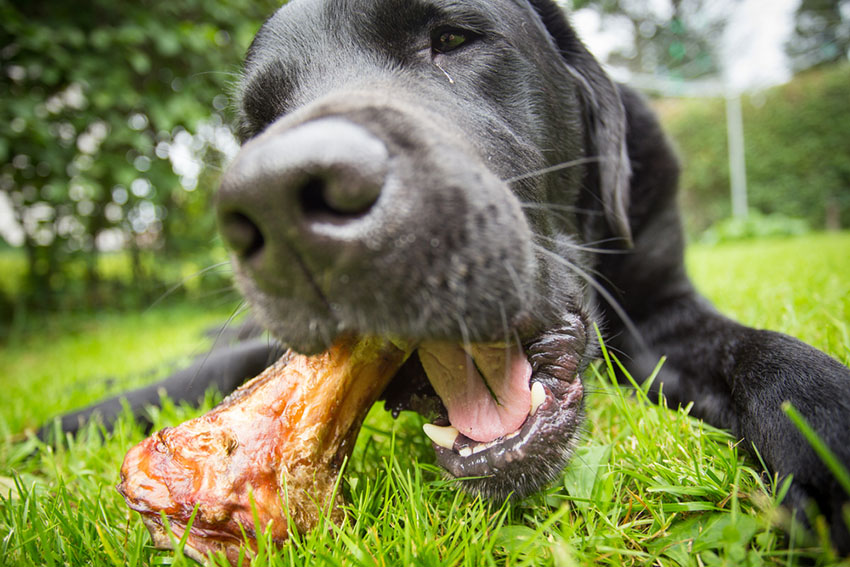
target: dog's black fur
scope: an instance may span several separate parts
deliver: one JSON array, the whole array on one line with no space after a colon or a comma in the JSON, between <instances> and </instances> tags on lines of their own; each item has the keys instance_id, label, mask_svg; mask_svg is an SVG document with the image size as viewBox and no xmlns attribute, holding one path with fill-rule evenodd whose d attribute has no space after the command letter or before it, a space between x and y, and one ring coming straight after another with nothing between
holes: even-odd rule
<instances>
[{"instance_id":1,"label":"dog's black fur","mask_svg":"<svg viewBox=\"0 0 850 567\"><path fill-rule=\"evenodd\" d=\"M246 145L225 178L217 200L222 231L233 252L238 282L260 321L282 342L305 353L324 349L339 333L377 334L414 340L496 341L517 336L525 345L571 321L601 324L607 341L635 377L647 377L663 355L668 358L657 381L671 405L694 402L692 413L755 446L771 472L795 476L788 502L799 509L814 501L831 522L835 544L850 550L842 512L848 496L780 409L784 400L793 403L845 465L850 465L850 371L830 357L786 335L744 327L722 316L697 294L683 270L683 235L676 204L678 164L653 114L635 92L611 82L571 29L561 9L549 0L294 0L266 22L249 51L240 90L240 134ZM271 355L261 342L215 353L221 360L243 355L233 368L200 363L183 377L197 389L213 382L229 389L264 367ZM496 494L520 480L512 477L492 480ZM590 347L576 350L578 366L594 355ZM171 396L186 398L172 380ZM153 400L129 398L134 408Z\"/></svg>"}]
</instances>

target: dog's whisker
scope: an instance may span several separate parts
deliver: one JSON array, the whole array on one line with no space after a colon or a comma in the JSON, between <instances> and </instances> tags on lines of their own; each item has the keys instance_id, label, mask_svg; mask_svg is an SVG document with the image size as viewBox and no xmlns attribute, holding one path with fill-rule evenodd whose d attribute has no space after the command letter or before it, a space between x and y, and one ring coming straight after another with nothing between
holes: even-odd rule
<instances>
[{"instance_id":1,"label":"dog's whisker","mask_svg":"<svg viewBox=\"0 0 850 567\"><path fill-rule=\"evenodd\" d=\"M523 295L524 287L519 276L513 266L506 264L505 269L514 286L514 291L519 299L523 299Z\"/></svg>"},{"instance_id":2,"label":"dog's whisker","mask_svg":"<svg viewBox=\"0 0 850 567\"><path fill-rule=\"evenodd\" d=\"M536 288L524 289L517 274L511 266L506 265L505 268L514 285L515 292L518 297L522 297L523 293L532 295L524 298L530 305L546 306L558 309L563 307L554 297L545 294ZM522 344L516 329L512 329L518 344Z\"/></svg>"},{"instance_id":3,"label":"dog's whisker","mask_svg":"<svg viewBox=\"0 0 850 567\"><path fill-rule=\"evenodd\" d=\"M585 381L583 387L585 395L602 396L615 396L615 393L607 390L601 387L589 386ZM626 386L620 386L625 390Z\"/></svg>"},{"instance_id":4,"label":"dog's whisker","mask_svg":"<svg viewBox=\"0 0 850 567\"><path fill-rule=\"evenodd\" d=\"M199 295L199 299L206 299L217 298L230 295L235 298L243 298L235 286L230 285L217 289L207 291Z\"/></svg>"},{"instance_id":5,"label":"dog's whisker","mask_svg":"<svg viewBox=\"0 0 850 567\"><path fill-rule=\"evenodd\" d=\"M541 292L536 288L528 289L524 289L520 279L513 267L506 264L505 269L514 285L515 292L517 296L525 300L530 304L535 305L547 305L559 309L564 307L558 303L556 299ZM514 328L513 331L519 344L523 344ZM523 298L524 293L532 293L531 297Z\"/></svg>"},{"instance_id":6,"label":"dog's whisker","mask_svg":"<svg viewBox=\"0 0 850 567\"><path fill-rule=\"evenodd\" d=\"M215 350L221 338L226 330L237 317L248 311L249 307L246 300L243 299L239 302L225 322L217 332L212 345L204 357L202 362L198 365L194 374L188 382L191 386L201 374L207 361Z\"/></svg>"},{"instance_id":7,"label":"dog's whisker","mask_svg":"<svg viewBox=\"0 0 850 567\"><path fill-rule=\"evenodd\" d=\"M600 245L616 243L617 244L623 244L623 237L609 237L611 238L600 239L584 243L582 245L587 246L595 247Z\"/></svg>"},{"instance_id":8,"label":"dog's whisker","mask_svg":"<svg viewBox=\"0 0 850 567\"><path fill-rule=\"evenodd\" d=\"M563 239L537 234L534 238L542 242L547 242L571 249L596 254L613 254L617 255L621 254L628 253L628 250L623 250L603 248L596 247L591 243L583 245L570 242ZM597 241L597 243L611 242L611 238L605 241Z\"/></svg>"},{"instance_id":9,"label":"dog's whisker","mask_svg":"<svg viewBox=\"0 0 850 567\"><path fill-rule=\"evenodd\" d=\"M562 223L568 225L575 223L576 219L572 211L564 211L548 210L543 206L536 207L521 205L524 211L533 211L546 216L548 221L553 223L555 225Z\"/></svg>"},{"instance_id":10,"label":"dog's whisker","mask_svg":"<svg viewBox=\"0 0 850 567\"><path fill-rule=\"evenodd\" d=\"M573 213L588 216L601 216L605 215L602 211L583 208L574 206L552 203L548 203L530 202L526 201L519 204L523 209L540 210L547 212L551 212L556 211L566 213Z\"/></svg>"},{"instance_id":11,"label":"dog's whisker","mask_svg":"<svg viewBox=\"0 0 850 567\"><path fill-rule=\"evenodd\" d=\"M594 282L598 283L603 282L609 284L610 287L614 288L616 287L610 279L606 275L595 268L587 266L582 267L590 277L591 276ZM570 263L573 267L578 267L576 263L568 259L553 252L544 246L534 243L534 246L548 251L560 258L565 262Z\"/></svg>"},{"instance_id":12,"label":"dog's whisker","mask_svg":"<svg viewBox=\"0 0 850 567\"><path fill-rule=\"evenodd\" d=\"M206 71L200 71L192 74L191 77L195 78L207 75L222 76L229 77L234 79L238 81L242 78L243 74L242 70L233 70L229 71L225 70L210 70Z\"/></svg>"},{"instance_id":13,"label":"dog's whisker","mask_svg":"<svg viewBox=\"0 0 850 567\"><path fill-rule=\"evenodd\" d=\"M504 302L499 302L499 311L501 322L504 339L505 344L510 344L512 336L511 330L508 323L507 316L504 306Z\"/></svg>"},{"instance_id":14,"label":"dog's whisker","mask_svg":"<svg viewBox=\"0 0 850 567\"><path fill-rule=\"evenodd\" d=\"M541 177L548 174L592 163L597 163L605 158L597 156L592 157L585 157L569 161L526 173L504 180L505 183L510 184L537 177Z\"/></svg>"},{"instance_id":15,"label":"dog's whisker","mask_svg":"<svg viewBox=\"0 0 850 567\"><path fill-rule=\"evenodd\" d=\"M456 318L462 339L461 341L463 350L467 353L467 356L471 358L472 354L472 343L468 326L461 314L462 310L456 310ZM468 380L473 381L475 369L475 365L473 364L467 366Z\"/></svg>"},{"instance_id":16,"label":"dog's whisker","mask_svg":"<svg viewBox=\"0 0 850 567\"><path fill-rule=\"evenodd\" d=\"M213 171L217 173L223 173L227 168L216 162L208 161L204 160L204 167L205 169Z\"/></svg>"},{"instance_id":17,"label":"dog's whisker","mask_svg":"<svg viewBox=\"0 0 850 567\"><path fill-rule=\"evenodd\" d=\"M545 248L546 247L536 246L537 249L557 263L563 266L576 274L589 284L609 305L621 320L624 326L634 338L641 350L649 350L647 345L637 327L625 310L611 293L586 271L568 260Z\"/></svg>"},{"instance_id":18,"label":"dog's whisker","mask_svg":"<svg viewBox=\"0 0 850 567\"><path fill-rule=\"evenodd\" d=\"M147 309L148 311L154 308L176 291L190 281L196 278L201 277L210 272L214 271L223 267L231 265L229 261L225 261L223 262L217 263L202 269L184 278L179 282L175 284L160 295Z\"/></svg>"}]
</instances>

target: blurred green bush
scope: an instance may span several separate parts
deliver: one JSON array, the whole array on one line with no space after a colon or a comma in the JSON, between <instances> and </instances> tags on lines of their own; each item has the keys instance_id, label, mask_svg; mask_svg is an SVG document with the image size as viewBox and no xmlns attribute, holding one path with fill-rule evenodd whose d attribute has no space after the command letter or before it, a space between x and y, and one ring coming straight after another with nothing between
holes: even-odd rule
<instances>
[{"instance_id":1,"label":"blurred green bush","mask_svg":"<svg viewBox=\"0 0 850 567\"><path fill-rule=\"evenodd\" d=\"M812 229L837 229L850 226L850 65L845 64L804 72L785 85L744 97L743 109L749 202L751 208L767 215L779 214L805 220ZM689 235L696 235L731 214L726 130L725 101L721 99L663 99L655 104L663 123L678 149L683 163L681 202ZM752 220L753 226L766 224L763 218Z\"/></svg>"},{"instance_id":2,"label":"blurred green bush","mask_svg":"<svg viewBox=\"0 0 850 567\"><path fill-rule=\"evenodd\" d=\"M761 238L768 238L794 236L799 236L810 232L809 225L805 220L788 216L781 213L763 214L756 210L750 210L747 217L731 217L718 221L699 236L699 242L703 244L714 244L723 242Z\"/></svg>"}]
</instances>

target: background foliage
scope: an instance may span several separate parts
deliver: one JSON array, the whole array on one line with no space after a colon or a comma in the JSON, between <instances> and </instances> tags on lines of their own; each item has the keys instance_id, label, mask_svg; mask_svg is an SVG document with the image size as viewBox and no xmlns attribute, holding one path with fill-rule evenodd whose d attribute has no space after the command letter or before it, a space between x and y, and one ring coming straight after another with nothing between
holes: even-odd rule
<instances>
[{"instance_id":1,"label":"background foliage","mask_svg":"<svg viewBox=\"0 0 850 567\"><path fill-rule=\"evenodd\" d=\"M20 319L29 311L146 303L181 277L181 267L169 271L169 260L190 252L199 265L209 265L214 222L209 213L209 178L233 143L224 125L228 91L237 76L240 61L259 24L279 3L266 0L187 0L124 2L97 0L80 5L72 2L3 1L0 5L0 185L22 231L7 237L26 252L26 280L14 290L6 289L5 311L12 311L12 302ZM128 279L110 277L100 251L122 248L128 256ZM211 166L201 170L200 160Z\"/></svg>"},{"instance_id":2,"label":"background foliage","mask_svg":"<svg viewBox=\"0 0 850 567\"><path fill-rule=\"evenodd\" d=\"M718 39L727 25L730 8L739 0L671 0L667 2L636 2L628 0L573 0L570 4L573 9L592 9L600 14L603 27L615 26L619 29L629 30L630 40L612 52L607 63L615 67L623 67L632 72L678 79L695 79L718 74L721 70L717 49Z\"/></svg>"},{"instance_id":3,"label":"background foliage","mask_svg":"<svg viewBox=\"0 0 850 567\"><path fill-rule=\"evenodd\" d=\"M800 70L845 61L850 51L850 0L801 0L796 12L795 30L787 45L787 52L791 56L795 69Z\"/></svg>"},{"instance_id":4,"label":"background foliage","mask_svg":"<svg viewBox=\"0 0 850 567\"><path fill-rule=\"evenodd\" d=\"M776 213L805 220L812 229L850 227L850 75L850 65L842 64L813 69L799 75L788 84L744 97L743 108L749 201L750 206L766 215ZM677 145L683 161L682 191L681 197L688 227L692 234L699 233L731 214L729 195L729 171L727 158L725 99L667 99L658 102L657 106L667 130Z\"/></svg>"}]
</instances>

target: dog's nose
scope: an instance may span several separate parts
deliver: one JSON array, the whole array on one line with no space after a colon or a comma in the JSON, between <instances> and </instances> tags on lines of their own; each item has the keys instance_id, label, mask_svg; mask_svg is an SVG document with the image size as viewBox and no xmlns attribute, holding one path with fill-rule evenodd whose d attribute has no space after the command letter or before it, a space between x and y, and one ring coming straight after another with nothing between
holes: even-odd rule
<instances>
[{"instance_id":1,"label":"dog's nose","mask_svg":"<svg viewBox=\"0 0 850 567\"><path fill-rule=\"evenodd\" d=\"M386 179L389 159L386 145L365 128L340 118L323 118L306 123L280 133L269 132L246 144L224 176L216 198L220 230L225 242L241 261L249 261L276 240L308 239L319 236L321 226L333 225L339 227L351 224L368 214L379 198Z\"/></svg>"}]
</instances>

